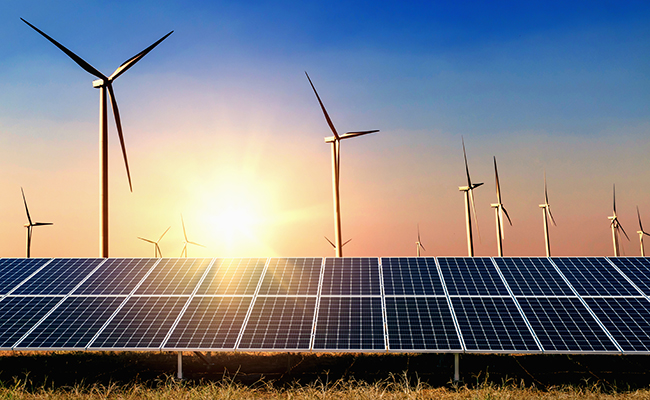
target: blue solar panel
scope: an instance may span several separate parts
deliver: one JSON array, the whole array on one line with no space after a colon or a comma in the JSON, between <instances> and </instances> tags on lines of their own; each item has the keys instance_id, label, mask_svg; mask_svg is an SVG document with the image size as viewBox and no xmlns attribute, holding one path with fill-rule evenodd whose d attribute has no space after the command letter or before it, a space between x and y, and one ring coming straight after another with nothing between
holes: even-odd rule
<instances>
[{"instance_id":1,"label":"blue solar panel","mask_svg":"<svg viewBox=\"0 0 650 400\"><path fill-rule=\"evenodd\" d=\"M18 349L27 349L70 348L83 349L123 301L126 297L96 297L69 297L58 307L22 341L16 345Z\"/></svg>"},{"instance_id":2,"label":"blue solar panel","mask_svg":"<svg viewBox=\"0 0 650 400\"><path fill-rule=\"evenodd\" d=\"M10 259L0 259L0 295L6 294L17 285L24 280L51 259L38 259L34 258L24 259Z\"/></svg>"},{"instance_id":3,"label":"blue solar panel","mask_svg":"<svg viewBox=\"0 0 650 400\"><path fill-rule=\"evenodd\" d=\"M451 300L465 345L467 351L482 352L540 352L534 338L517 308L512 298L498 297L493 298L485 297L453 297Z\"/></svg>"},{"instance_id":4,"label":"blue solar panel","mask_svg":"<svg viewBox=\"0 0 650 400\"><path fill-rule=\"evenodd\" d=\"M458 258L440 257L438 260L449 295L509 295L509 294L490 258L482 258L478 257L466 258Z\"/></svg>"},{"instance_id":5,"label":"blue solar panel","mask_svg":"<svg viewBox=\"0 0 650 400\"><path fill-rule=\"evenodd\" d=\"M252 297L233 297L207 296L205 297L194 297L183 314L178 324L163 348L168 349L182 348L193 349L234 350L235 345L251 302Z\"/></svg>"},{"instance_id":6,"label":"blue solar panel","mask_svg":"<svg viewBox=\"0 0 650 400\"><path fill-rule=\"evenodd\" d=\"M555 268L547 258L499 258L494 258L514 296L572 296L575 295Z\"/></svg>"},{"instance_id":7,"label":"blue solar panel","mask_svg":"<svg viewBox=\"0 0 650 400\"><path fill-rule=\"evenodd\" d=\"M581 296L640 296L641 294L617 271L609 264L605 258L598 258L576 257L574 258L553 258L553 261L571 284Z\"/></svg>"},{"instance_id":8,"label":"blue solar panel","mask_svg":"<svg viewBox=\"0 0 650 400\"><path fill-rule=\"evenodd\" d=\"M456 350L463 351L455 327L449 306L445 297L385 297L389 346L391 350L434 351Z\"/></svg>"},{"instance_id":9,"label":"blue solar panel","mask_svg":"<svg viewBox=\"0 0 650 400\"><path fill-rule=\"evenodd\" d=\"M315 297L258 296L255 301L252 311L243 333L238 349L247 350L308 350L312 331L316 299Z\"/></svg>"},{"instance_id":10,"label":"blue solar panel","mask_svg":"<svg viewBox=\"0 0 650 400\"><path fill-rule=\"evenodd\" d=\"M322 262L322 258L274 258L269 261L268 267L259 291L259 295L317 295L318 291L318 286Z\"/></svg>"},{"instance_id":11,"label":"blue solar panel","mask_svg":"<svg viewBox=\"0 0 650 400\"><path fill-rule=\"evenodd\" d=\"M638 257L639 258L625 257L615 257L610 259L632 282L644 292L646 296L650 296L650 259Z\"/></svg>"},{"instance_id":12,"label":"blue solar panel","mask_svg":"<svg viewBox=\"0 0 650 400\"><path fill-rule=\"evenodd\" d=\"M117 258L105 260L107 261L99 267L99 269L75 290L74 294L83 295L124 295L129 294L158 260L159 259L132 259Z\"/></svg>"},{"instance_id":13,"label":"blue solar panel","mask_svg":"<svg viewBox=\"0 0 650 400\"><path fill-rule=\"evenodd\" d=\"M435 262L434 258L419 257L419 258L381 258L385 295L445 295Z\"/></svg>"},{"instance_id":14,"label":"blue solar panel","mask_svg":"<svg viewBox=\"0 0 650 400\"><path fill-rule=\"evenodd\" d=\"M321 292L322 295L380 295L379 278L379 270L378 259L374 258L325 258L325 267Z\"/></svg>"},{"instance_id":15,"label":"blue solar panel","mask_svg":"<svg viewBox=\"0 0 650 400\"><path fill-rule=\"evenodd\" d=\"M14 295L66 295L80 282L87 277L90 272L101 263L105 259L55 259L46 266L12 293Z\"/></svg>"},{"instance_id":16,"label":"blue solar panel","mask_svg":"<svg viewBox=\"0 0 650 400\"><path fill-rule=\"evenodd\" d=\"M60 297L7 297L0 302L0 333L0 349L9 349L58 303L63 299Z\"/></svg>"},{"instance_id":17,"label":"blue solar panel","mask_svg":"<svg viewBox=\"0 0 650 400\"><path fill-rule=\"evenodd\" d=\"M137 289L135 294L152 295L188 295L193 292L203 274L212 261L212 259L182 258L174 258L172 259L162 259Z\"/></svg>"},{"instance_id":18,"label":"blue solar panel","mask_svg":"<svg viewBox=\"0 0 650 400\"><path fill-rule=\"evenodd\" d=\"M586 298L585 300L588 305L605 327L611 334L624 351L635 352L650 352L650 302L644 298Z\"/></svg>"},{"instance_id":19,"label":"blue solar panel","mask_svg":"<svg viewBox=\"0 0 650 400\"><path fill-rule=\"evenodd\" d=\"M321 297L319 307L313 349L322 350L348 350L352 351L363 350L385 350L381 297Z\"/></svg>"},{"instance_id":20,"label":"blue solar panel","mask_svg":"<svg viewBox=\"0 0 650 400\"><path fill-rule=\"evenodd\" d=\"M256 289L267 259L259 258L221 258L215 260L215 262L203 281L197 292L198 295L253 295Z\"/></svg>"},{"instance_id":21,"label":"blue solar panel","mask_svg":"<svg viewBox=\"0 0 650 400\"><path fill-rule=\"evenodd\" d=\"M604 352L609 351L614 352L618 351L615 345L601 328L578 298L523 298L518 298L520 305L545 351L572 352Z\"/></svg>"}]
</instances>

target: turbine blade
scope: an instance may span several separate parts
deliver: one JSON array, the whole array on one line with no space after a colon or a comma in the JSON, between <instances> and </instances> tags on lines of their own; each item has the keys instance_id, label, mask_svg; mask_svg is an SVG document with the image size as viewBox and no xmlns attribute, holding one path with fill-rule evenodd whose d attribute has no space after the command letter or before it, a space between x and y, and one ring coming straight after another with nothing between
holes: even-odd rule
<instances>
[{"instance_id":1,"label":"turbine blade","mask_svg":"<svg viewBox=\"0 0 650 400\"><path fill-rule=\"evenodd\" d=\"M557 226L552 214L551 210L549 205L547 205L547 207L548 213L551 218L552 222L554 226Z\"/></svg>"},{"instance_id":2,"label":"turbine blade","mask_svg":"<svg viewBox=\"0 0 650 400\"><path fill-rule=\"evenodd\" d=\"M130 189L132 193L132 185L126 150L124 140L119 112L113 89L110 82L105 86L107 86L114 116L115 120L121 147L126 169L127 176Z\"/></svg>"},{"instance_id":3,"label":"turbine blade","mask_svg":"<svg viewBox=\"0 0 650 400\"><path fill-rule=\"evenodd\" d=\"M423 243L418 243L421 248L426 251L425 247L421 244Z\"/></svg>"},{"instance_id":4,"label":"turbine blade","mask_svg":"<svg viewBox=\"0 0 650 400\"><path fill-rule=\"evenodd\" d=\"M163 257L162 252L158 244L159 243L155 243L155 249L160 256L161 259Z\"/></svg>"},{"instance_id":5,"label":"turbine blade","mask_svg":"<svg viewBox=\"0 0 650 400\"><path fill-rule=\"evenodd\" d=\"M365 131L347 132L339 137L341 138L339 139L345 139L374 133L379 132L379 130L371 130L369 131Z\"/></svg>"},{"instance_id":6,"label":"turbine blade","mask_svg":"<svg viewBox=\"0 0 650 400\"><path fill-rule=\"evenodd\" d=\"M643 232L644 231L642 226L641 217L640 219L640 214L639 209L637 204L636 208L638 217L638 219L640 230L641 231Z\"/></svg>"},{"instance_id":7,"label":"turbine blade","mask_svg":"<svg viewBox=\"0 0 650 400\"><path fill-rule=\"evenodd\" d=\"M21 20L43 36L62 51L67 55L77 64L83 69L87 72L91 74L100 79L107 80L106 76L93 67L88 63L74 53L40 30L33 25L26 21L25 19L21 18Z\"/></svg>"},{"instance_id":8,"label":"turbine blade","mask_svg":"<svg viewBox=\"0 0 650 400\"><path fill-rule=\"evenodd\" d=\"M171 227L172 226L168 227L160 237L156 243L158 243L164 236L169 230Z\"/></svg>"},{"instance_id":9,"label":"turbine blade","mask_svg":"<svg viewBox=\"0 0 650 400\"><path fill-rule=\"evenodd\" d=\"M323 112L327 122L335 137L337 141L338 140L340 139L338 134L325 108L307 72L305 70L305 73L316 96Z\"/></svg>"},{"instance_id":10,"label":"turbine blade","mask_svg":"<svg viewBox=\"0 0 650 400\"><path fill-rule=\"evenodd\" d=\"M342 248L344 246L352 240L353 239L350 239L348 240L342 244Z\"/></svg>"},{"instance_id":11,"label":"turbine blade","mask_svg":"<svg viewBox=\"0 0 650 400\"><path fill-rule=\"evenodd\" d=\"M548 204L548 199L547 188L546 177L546 173L544 169L544 188L545 200L545 204L549 205Z\"/></svg>"},{"instance_id":12,"label":"turbine blade","mask_svg":"<svg viewBox=\"0 0 650 400\"><path fill-rule=\"evenodd\" d=\"M333 248L336 248L336 245L325 236L324 237L329 243Z\"/></svg>"},{"instance_id":13,"label":"turbine blade","mask_svg":"<svg viewBox=\"0 0 650 400\"><path fill-rule=\"evenodd\" d=\"M509 222L509 223L512 227L512 223L510 218L505 207L501 206L502 209Z\"/></svg>"},{"instance_id":14,"label":"turbine blade","mask_svg":"<svg viewBox=\"0 0 650 400\"><path fill-rule=\"evenodd\" d=\"M53 223L50 223L36 222L32 225L35 226L44 226L53 225Z\"/></svg>"},{"instance_id":15,"label":"turbine blade","mask_svg":"<svg viewBox=\"0 0 650 400\"><path fill-rule=\"evenodd\" d=\"M463 151L465 166L466 170L467 182L468 187L471 189L472 187L470 175L468 165L466 154L466 151L464 143L464 138L461 136Z\"/></svg>"},{"instance_id":16,"label":"turbine blade","mask_svg":"<svg viewBox=\"0 0 650 400\"><path fill-rule=\"evenodd\" d=\"M203 245L195 242L188 241L187 243L190 244L196 245L201 247L205 247L203 248L207 247Z\"/></svg>"},{"instance_id":17,"label":"turbine blade","mask_svg":"<svg viewBox=\"0 0 650 400\"><path fill-rule=\"evenodd\" d=\"M619 227L624 234L628 240L628 241L630 240L629 237L622 226L618 220L616 220L617 222L617 227Z\"/></svg>"},{"instance_id":18,"label":"turbine blade","mask_svg":"<svg viewBox=\"0 0 650 400\"><path fill-rule=\"evenodd\" d=\"M25 197L23 188L21 186L21 191L24 202L26 212L30 227L32 224L33 226L32 221L29 212Z\"/></svg>"},{"instance_id":19,"label":"turbine blade","mask_svg":"<svg viewBox=\"0 0 650 400\"><path fill-rule=\"evenodd\" d=\"M484 184L485 183L476 183L472 185L472 189L474 189Z\"/></svg>"},{"instance_id":20,"label":"turbine blade","mask_svg":"<svg viewBox=\"0 0 650 400\"><path fill-rule=\"evenodd\" d=\"M149 52L169 36L175 31L170 31L170 32L154 43L139 53L132 57L126 61L116 69L112 75L108 79L108 81L112 81L118 77L125 72L134 65L141 59Z\"/></svg>"},{"instance_id":21,"label":"turbine blade","mask_svg":"<svg viewBox=\"0 0 650 400\"><path fill-rule=\"evenodd\" d=\"M613 208L614 216L616 216L616 208L615 191L615 184L613 184Z\"/></svg>"},{"instance_id":22,"label":"turbine blade","mask_svg":"<svg viewBox=\"0 0 650 400\"><path fill-rule=\"evenodd\" d=\"M418 243L419 243L421 239L420 238L419 224L417 224L417 231Z\"/></svg>"},{"instance_id":23,"label":"turbine blade","mask_svg":"<svg viewBox=\"0 0 650 400\"><path fill-rule=\"evenodd\" d=\"M493 156L495 173L496 190L497 198L497 203L500 204L501 204L500 186L499 183L498 172L496 158L497 157Z\"/></svg>"},{"instance_id":24,"label":"turbine blade","mask_svg":"<svg viewBox=\"0 0 650 400\"><path fill-rule=\"evenodd\" d=\"M188 242L185 228L184 223L184 221L181 213L181 217L183 232L185 240L185 242Z\"/></svg>"},{"instance_id":25,"label":"turbine blade","mask_svg":"<svg viewBox=\"0 0 650 400\"><path fill-rule=\"evenodd\" d=\"M155 244L157 243L153 241L142 237L138 237L138 239L142 240L149 243Z\"/></svg>"},{"instance_id":26,"label":"turbine blade","mask_svg":"<svg viewBox=\"0 0 650 400\"><path fill-rule=\"evenodd\" d=\"M471 207L473 212L474 218L475 223L477 228L477 235L479 238L480 243L481 239L479 227L477 218L475 204L474 200L473 191L474 190L470 189L469 192Z\"/></svg>"}]
</instances>

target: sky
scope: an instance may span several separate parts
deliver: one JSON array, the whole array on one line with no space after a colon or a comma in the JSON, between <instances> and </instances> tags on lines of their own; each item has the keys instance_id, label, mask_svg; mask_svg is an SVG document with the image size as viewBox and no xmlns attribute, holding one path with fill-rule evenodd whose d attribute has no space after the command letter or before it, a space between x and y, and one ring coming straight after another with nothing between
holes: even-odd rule
<instances>
[{"instance_id":1,"label":"sky","mask_svg":"<svg viewBox=\"0 0 650 400\"><path fill-rule=\"evenodd\" d=\"M0 17L0 218L0 257L24 257L27 219L19 188L23 187L33 220L55 224L33 229L32 257L99 257L99 96L91 76L19 19L25 18L108 76L122 63L173 29L174 33L113 83L125 137L133 185L130 193L112 115L109 110L110 257L150 257L154 246L137 238L157 239L170 226L160 245L164 257L179 257L183 244L182 215L189 239L206 247L189 246L189 257L319 257L335 255L324 236L333 239L332 172L330 146L322 139L331 134L305 75L307 70L339 132L379 129L379 133L344 141L341 146L341 203L344 256L415 256L418 227L427 256L466 256L464 196L457 188L466 184L461 138L465 141L472 180L486 183L474 191L480 236L475 241L476 256L496 256L495 216L490 204L496 202L493 157L498 161L502 200L513 222L505 227L505 256L544 256L542 216L545 170L551 209L558 225L549 227L553 256L613 255L610 221L614 183L619 220L631 240L623 240L624 255L640 254L636 206L650 231L650 3L639 1L418 2L380 1L277 2L265 1L74 1L58 2L27 0L6 2Z\"/></svg>"}]
</instances>

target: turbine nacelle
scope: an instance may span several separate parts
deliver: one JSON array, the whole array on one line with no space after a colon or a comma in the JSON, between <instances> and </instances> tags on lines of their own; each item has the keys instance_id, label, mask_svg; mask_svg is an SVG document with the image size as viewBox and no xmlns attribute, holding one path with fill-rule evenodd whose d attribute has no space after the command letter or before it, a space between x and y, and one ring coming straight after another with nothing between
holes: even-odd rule
<instances>
[{"instance_id":1,"label":"turbine nacelle","mask_svg":"<svg viewBox=\"0 0 650 400\"><path fill-rule=\"evenodd\" d=\"M105 86L105 81L102 79L97 79L92 82L93 87L95 88L99 88Z\"/></svg>"}]
</instances>

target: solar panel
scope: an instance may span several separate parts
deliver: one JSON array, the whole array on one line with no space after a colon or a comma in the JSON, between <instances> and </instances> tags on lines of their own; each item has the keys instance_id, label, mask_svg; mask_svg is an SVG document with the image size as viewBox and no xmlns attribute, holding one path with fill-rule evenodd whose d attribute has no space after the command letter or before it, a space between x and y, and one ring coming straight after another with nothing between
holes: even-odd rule
<instances>
[{"instance_id":1,"label":"solar panel","mask_svg":"<svg viewBox=\"0 0 650 400\"><path fill-rule=\"evenodd\" d=\"M449 306L445 297L385 297L389 348L393 350L436 351L454 350L462 351L460 340L456 331Z\"/></svg>"},{"instance_id":2,"label":"solar panel","mask_svg":"<svg viewBox=\"0 0 650 400\"><path fill-rule=\"evenodd\" d=\"M38 259L34 258L22 259L9 258L7 259L0 259L0 280L0 295L4 295L46 263L52 259Z\"/></svg>"},{"instance_id":3,"label":"solar panel","mask_svg":"<svg viewBox=\"0 0 650 400\"><path fill-rule=\"evenodd\" d=\"M366 350L385 350L385 346L381 300L381 297L321 297L314 339L313 350L347 350L351 351Z\"/></svg>"},{"instance_id":4,"label":"solar panel","mask_svg":"<svg viewBox=\"0 0 650 400\"><path fill-rule=\"evenodd\" d=\"M316 299L315 297L257 296L252 311L243 332L238 348L242 350L308 350L312 331Z\"/></svg>"},{"instance_id":5,"label":"solar panel","mask_svg":"<svg viewBox=\"0 0 650 400\"><path fill-rule=\"evenodd\" d=\"M69 297L42 322L23 340L17 344L16 349L41 349L66 348L83 349L123 301L126 297L96 297Z\"/></svg>"},{"instance_id":6,"label":"solar panel","mask_svg":"<svg viewBox=\"0 0 650 400\"><path fill-rule=\"evenodd\" d=\"M0 349L9 349L24 335L62 299L61 297L46 296L40 297L7 297L0 301L0 333Z\"/></svg>"},{"instance_id":7,"label":"solar panel","mask_svg":"<svg viewBox=\"0 0 650 400\"><path fill-rule=\"evenodd\" d=\"M216 260L212 267L208 272L197 292L198 295L253 295L255 291L267 260L262 258L222 258Z\"/></svg>"},{"instance_id":8,"label":"solar panel","mask_svg":"<svg viewBox=\"0 0 650 400\"><path fill-rule=\"evenodd\" d=\"M650 296L650 259L638 257L639 258L625 257L614 257L608 259L613 263L638 287L643 291L646 296Z\"/></svg>"},{"instance_id":9,"label":"solar panel","mask_svg":"<svg viewBox=\"0 0 650 400\"><path fill-rule=\"evenodd\" d=\"M445 295L435 262L435 259L430 257L408 258L381 258L384 286L386 295Z\"/></svg>"},{"instance_id":10,"label":"solar panel","mask_svg":"<svg viewBox=\"0 0 650 400\"><path fill-rule=\"evenodd\" d=\"M105 260L103 259L54 259L41 270L14 291L11 295L66 295L80 282L87 277L89 273Z\"/></svg>"},{"instance_id":11,"label":"solar panel","mask_svg":"<svg viewBox=\"0 0 650 400\"><path fill-rule=\"evenodd\" d=\"M617 352L617 348L579 299L574 297L558 298L540 298L522 297L517 299L520 305L545 351L582 353L587 352Z\"/></svg>"},{"instance_id":12,"label":"solar panel","mask_svg":"<svg viewBox=\"0 0 650 400\"><path fill-rule=\"evenodd\" d=\"M194 297L185 311L170 337L163 347L165 349L202 349L225 350L234 350L236 342L252 299L252 297L234 297L206 296L204 297Z\"/></svg>"},{"instance_id":13,"label":"solar panel","mask_svg":"<svg viewBox=\"0 0 650 400\"><path fill-rule=\"evenodd\" d=\"M129 294L158 260L145 258L141 259L132 259L116 258L106 260L106 262L100 266L98 270L77 288L73 293L80 295L122 295Z\"/></svg>"},{"instance_id":14,"label":"solar panel","mask_svg":"<svg viewBox=\"0 0 650 400\"><path fill-rule=\"evenodd\" d=\"M89 349L158 349L187 301L188 296L154 296L138 297L134 296L128 300L93 342L89 344Z\"/></svg>"},{"instance_id":15,"label":"solar panel","mask_svg":"<svg viewBox=\"0 0 650 400\"><path fill-rule=\"evenodd\" d=\"M211 263L213 259L183 258L175 258L171 259L162 259L137 289L135 294L148 295L188 295L192 293L200 280L206 269Z\"/></svg>"},{"instance_id":16,"label":"solar panel","mask_svg":"<svg viewBox=\"0 0 650 400\"><path fill-rule=\"evenodd\" d=\"M324 295L380 295L379 276L379 266L377 258L326 258L321 294Z\"/></svg>"},{"instance_id":17,"label":"solar panel","mask_svg":"<svg viewBox=\"0 0 650 400\"><path fill-rule=\"evenodd\" d=\"M482 258L478 257L466 258L458 258L440 257L438 260L449 295L509 295L509 294L490 258Z\"/></svg>"},{"instance_id":18,"label":"solar panel","mask_svg":"<svg viewBox=\"0 0 650 400\"><path fill-rule=\"evenodd\" d=\"M612 335L619 345L627 352L650 352L650 302L644 298L586 298L585 300L589 307Z\"/></svg>"},{"instance_id":19,"label":"solar panel","mask_svg":"<svg viewBox=\"0 0 650 400\"><path fill-rule=\"evenodd\" d=\"M466 350L470 352L540 352L534 338L511 297L451 297L453 307L464 342Z\"/></svg>"},{"instance_id":20,"label":"solar panel","mask_svg":"<svg viewBox=\"0 0 650 400\"><path fill-rule=\"evenodd\" d=\"M259 295L317 295L318 291L318 286L322 263L322 258L274 258L270 260L259 291Z\"/></svg>"},{"instance_id":21,"label":"solar panel","mask_svg":"<svg viewBox=\"0 0 650 400\"><path fill-rule=\"evenodd\" d=\"M547 258L503 258L499 257L494 259L506 281L515 296L574 296L573 292Z\"/></svg>"},{"instance_id":22,"label":"solar panel","mask_svg":"<svg viewBox=\"0 0 650 400\"><path fill-rule=\"evenodd\" d=\"M580 257L570 258L553 258L553 261L571 284L581 296L639 296L640 294L630 283L603 258L585 257Z\"/></svg>"}]
</instances>

